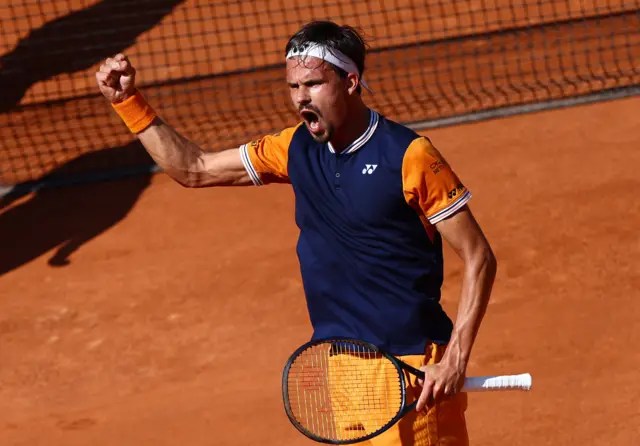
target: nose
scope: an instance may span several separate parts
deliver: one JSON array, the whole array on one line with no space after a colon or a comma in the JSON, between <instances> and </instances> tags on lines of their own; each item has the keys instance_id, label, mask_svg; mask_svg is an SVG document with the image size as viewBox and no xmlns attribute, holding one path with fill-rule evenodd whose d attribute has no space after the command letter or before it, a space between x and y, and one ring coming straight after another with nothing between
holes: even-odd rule
<instances>
[{"instance_id":1,"label":"nose","mask_svg":"<svg viewBox=\"0 0 640 446\"><path fill-rule=\"evenodd\" d=\"M309 94L309 90L304 86L301 86L295 90L295 101L298 106L299 107L303 107L301 106L308 105L311 101L311 99Z\"/></svg>"}]
</instances>

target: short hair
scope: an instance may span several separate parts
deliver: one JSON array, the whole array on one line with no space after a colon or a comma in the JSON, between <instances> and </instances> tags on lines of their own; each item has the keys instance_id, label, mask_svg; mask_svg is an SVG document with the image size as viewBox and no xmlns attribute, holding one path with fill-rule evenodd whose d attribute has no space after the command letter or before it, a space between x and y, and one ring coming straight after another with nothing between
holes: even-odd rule
<instances>
[{"instance_id":1,"label":"short hair","mask_svg":"<svg viewBox=\"0 0 640 446\"><path fill-rule=\"evenodd\" d=\"M349 57L356 65L360 73L360 79L363 75L365 70L365 60L367 44L359 32L353 27L346 25L339 25L330 21L312 21L305 25L290 38L285 49L285 55L289 53L292 48L300 46L307 43L314 42L325 46L330 50L337 50ZM346 78L347 74L344 70L330 63L329 64L342 78ZM357 92L361 93L361 86L359 84Z\"/></svg>"}]
</instances>

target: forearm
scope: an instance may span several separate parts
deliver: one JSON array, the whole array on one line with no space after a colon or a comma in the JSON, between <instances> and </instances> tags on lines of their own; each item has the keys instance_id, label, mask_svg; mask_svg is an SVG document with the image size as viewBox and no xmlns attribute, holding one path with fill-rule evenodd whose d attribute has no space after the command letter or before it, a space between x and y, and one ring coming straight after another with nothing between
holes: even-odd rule
<instances>
[{"instance_id":1,"label":"forearm","mask_svg":"<svg viewBox=\"0 0 640 446\"><path fill-rule=\"evenodd\" d=\"M156 117L152 124L137 135L138 138L157 165L178 182L184 185L196 185L202 182L206 175L204 159L204 153L198 145L190 141L160 119Z\"/></svg>"},{"instance_id":2,"label":"forearm","mask_svg":"<svg viewBox=\"0 0 640 446\"><path fill-rule=\"evenodd\" d=\"M252 183L244 167L239 149L231 149L215 153L203 151L197 144L189 140L159 118L140 93L135 93L124 100L113 105L115 109L132 133L136 134L138 138L157 165L176 181L186 187L200 187L230 185L247 185Z\"/></svg>"},{"instance_id":3,"label":"forearm","mask_svg":"<svg viewBox=\"0 0 640 446\"><path fill-rule=\"evenodd\" d=\"M477 336L481 323L487 308L497 269L496 260L488 247L472 259L466 260L457 315L454 325L452 336L443 359L452 362L461 368L466 369L474 342Z\"/></svg>"}]
</instances>

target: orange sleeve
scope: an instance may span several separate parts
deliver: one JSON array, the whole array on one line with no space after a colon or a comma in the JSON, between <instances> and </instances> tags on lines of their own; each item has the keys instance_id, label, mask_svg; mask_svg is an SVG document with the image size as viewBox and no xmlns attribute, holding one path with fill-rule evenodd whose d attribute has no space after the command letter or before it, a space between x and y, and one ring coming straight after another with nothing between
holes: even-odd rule
<instances>
[{"instance_id":1,"label":"orange sleeve","mask_svg":"<svg viewBox=\"0 0 640 446\"><path fill-rule=\"evenodd\" d=\"M403 158L402 171L403 189L406 202L424 216L430 224L434 225L448 217L464 206L471 197L470 193L443 157L427 138L419 137L410 144Z\"/></svg>"},{"instance_id":2,"label":"orange sleeve","mask_svg":"<svg viewBox=\"0 0 640 446\"><path fill-rule=\"evenodd\" d=\"M242 161L254 184L259 185L274 183L285 183L289 182L287 167L288 161L288 152L294 133L300 125L294 127L288 128L274 135L268 135L260 139L251 142L240 147Z\"/></svg>"}]
</instances>

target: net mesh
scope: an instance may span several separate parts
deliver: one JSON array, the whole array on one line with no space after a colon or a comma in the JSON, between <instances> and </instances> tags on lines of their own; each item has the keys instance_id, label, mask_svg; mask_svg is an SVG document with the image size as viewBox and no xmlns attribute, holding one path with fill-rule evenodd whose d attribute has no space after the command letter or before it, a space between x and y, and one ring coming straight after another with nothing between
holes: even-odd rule
<instances>
[{"instance_id":1,"label":"net mesh","mask_svg":"<svg viewBox=\"0 0 640 446\"><path fill-rule=\"evenodd\" d=\"M292 363L286 377L287 386L285 403L289 414L298 425L306 434L336 442L344 442L362 439L379 431L399 413L402 407L402 392L401 381L404 377L391 361L366 345L356 342L335 342L327 341L305 349Z\"/></svg>"},{"instance_id":2,"label":"net mesh","mask_svg":"<svg viewBox=\"0 0 640 446\"><path fill-rule=\"evenodd\" d=\"M640 85L640 0L421 0L363 0L303 2L299 0L222 1L198 0L77 0L41 1L21 0L0 3L0 183L14 184L35 179L140 167L151 162L97 90L94 73L105 58L124 51L138 70L138 85L166 121L207 150L230 148L297 122L284 81L284 47L289 36L311 19L329 19L361 28L370 46L365 77L374 94L365 93L366 103L388 117L401 122L425 121L509 106L531 104Z\"/></svg>"}]
</instances>

